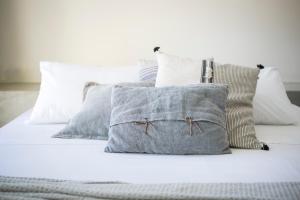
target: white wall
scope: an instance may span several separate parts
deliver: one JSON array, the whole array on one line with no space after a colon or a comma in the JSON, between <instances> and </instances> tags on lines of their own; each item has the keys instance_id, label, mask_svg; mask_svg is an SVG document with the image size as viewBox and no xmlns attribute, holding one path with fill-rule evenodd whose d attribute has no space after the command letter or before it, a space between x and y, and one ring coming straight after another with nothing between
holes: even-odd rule
<instances>
[{"instance_id":1,"label":"white wall","mask_svg":"<svg viewBox=\"0 0 300 200\"><path fill-rule=\"evenodd\" d=\"M300 51L300 0L294 0L0 0L0 82L38 82L40 78L38 64L39 60L46 60L66 62L70 63L106 65L108 66L136 64L137 58L153 58L152 50L154 46L161 46L163 50L173 54L197 58L201 57L214 56L217 61L253 66L259 63L280 68L283 78L287 82L300 82L300 67L299 63Z\"/></svg>"}]
</instances>

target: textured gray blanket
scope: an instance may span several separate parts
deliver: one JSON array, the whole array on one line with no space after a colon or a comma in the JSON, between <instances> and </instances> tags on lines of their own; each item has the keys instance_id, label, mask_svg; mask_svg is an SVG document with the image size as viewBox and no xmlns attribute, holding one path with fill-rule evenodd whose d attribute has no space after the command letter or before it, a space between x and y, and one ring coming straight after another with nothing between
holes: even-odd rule
<instances>
[{"instance_id":1,"label":"textured gray blanket","mask_svg":"<svg viewBox=\"0 0 300 200\"><path fill-rule=\"evenodd\" d=\"M277 199L283 200L287 199L300 200L300 183L291 182L273 183L215 183L201 184L197 183L173 184L128 184L118 183L96 182L81 182L46 179L25 178L3 177L0 176L0 199L71 199L117 199L142 199L144 200L149 199L153 200L164 199L180 199L184 200L195 199L200 199L211 200L220 199L224 200L228 199L232 200L237 199L258 199L268 199L272 200Z\"/></svg>"}]
</instances>

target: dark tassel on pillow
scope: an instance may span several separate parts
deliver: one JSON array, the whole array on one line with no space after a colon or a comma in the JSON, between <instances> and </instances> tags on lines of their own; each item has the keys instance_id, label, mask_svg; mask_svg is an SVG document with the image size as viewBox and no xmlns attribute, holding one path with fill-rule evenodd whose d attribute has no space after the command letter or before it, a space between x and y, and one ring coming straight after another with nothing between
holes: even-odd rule
<instances>
[{"instance_id":1,"label":"dark tassel on pillow","mask_svg":"<svg viewBox=\"0 0 300 200\"><path fill-rule=\"evenodd\" d=\"M259 64L258 63L257 68L262 69L266 68L261 64Z\"/></svg>"},{"instance_id":2,"label":"dark tassel on pillow","mask_svg":"<svg viewBox=\"0 0 300 200\"><path fill-rule=\"evenodd\" d=\"M159 50L160 48L161 47L156 47L152 50L155 52Z\"/></svg>"},{"instance_id":3,"label":"dark tassel on pillow","mask_svg":"<svg viewBox=\"0 0 300 200\"><path fill-rule=\"evenodd\" d=\"M265 144L264 143L261 149L261 150L265 150L268 151L269 150L269 146Z\"/></svg>"}]
</instances>

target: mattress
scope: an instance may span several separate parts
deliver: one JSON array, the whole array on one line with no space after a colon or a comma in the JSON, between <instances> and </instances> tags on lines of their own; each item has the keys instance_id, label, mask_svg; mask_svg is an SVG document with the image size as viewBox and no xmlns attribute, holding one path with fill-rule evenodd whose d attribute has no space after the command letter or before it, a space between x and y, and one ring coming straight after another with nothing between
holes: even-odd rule
<instances>
[{"instance_id":1,"label":"mattress","mask_svg":"<svg viewBox=\"0 0 300 200\"><path fill-rule=\"evenodd\" d=\"M225 182L229 183L274 182L300 181L300 125L288 126L256 126L257 136L259 139L267 143L270 147L270 151L252 150L232 149L232 154L222 155L161 155L137 154L105 153L104 148L107 141L94 140L72 139L66 139L50 138L66 125L62 124L50 125L29 125L26 121L29 117L31 111L28 111L0 129L0 175L7 176L63 179L85 181L116 181L132 183L212 183L216 182L220 183Z\"/></svg>"}]
</instances>

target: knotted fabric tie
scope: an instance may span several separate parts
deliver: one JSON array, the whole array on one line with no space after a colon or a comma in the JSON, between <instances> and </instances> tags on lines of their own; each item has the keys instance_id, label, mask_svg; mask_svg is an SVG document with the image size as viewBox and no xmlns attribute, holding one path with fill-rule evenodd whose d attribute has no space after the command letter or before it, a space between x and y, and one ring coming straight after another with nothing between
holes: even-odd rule
<instances>
[{"instance_id":1,"label":"knotted fabric tie","mask_svg":"<svg viewBox=\"0 0 300 200\"><path fill-rule=\"evenodd\" d=\"M148 130L149 124L153 126L153 124L147 119L149 118L145 118L145 121L138 121L134 123L138 124L145 125L145 134L149 135L148 134Z\"/></svg>"},{"instance_id":2,"label":"knotted fabric tie","mask_svg":"<svg viewBox=\"0 0 300 200\"><path fill-rule=\"evenodd\" d=\"M189 125L189 135L192 136L192 128L193 124L197 124L196 125L198 128L200 132L202 132L200 127L197 122L193 121L192 118L193 117L186 117L186 121Z\"/></svg>"}]
</instances>

